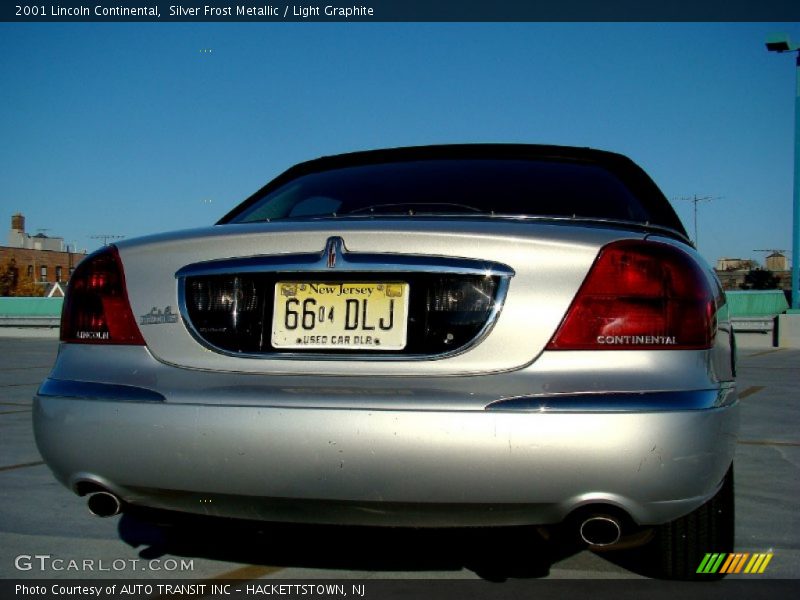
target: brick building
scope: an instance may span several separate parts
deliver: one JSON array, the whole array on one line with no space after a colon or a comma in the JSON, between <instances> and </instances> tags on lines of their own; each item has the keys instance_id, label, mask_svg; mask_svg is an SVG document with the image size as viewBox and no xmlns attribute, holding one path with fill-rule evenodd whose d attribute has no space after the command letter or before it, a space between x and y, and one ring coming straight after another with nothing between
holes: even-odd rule
<instances>
[{"instance_id":1,"label":"brick building","mask_svg":"<svg viewBox=\"0 0 800 600\"><path fill-rule=\"evenodd\" d=\"M62 238L46 236L42 233L31 236L25 232L25 217L19 213L12 216L11 225L7 246L0 246L0 268L4 271L11 266L14 285L27 282L32 283L45 294L56 283L65 283L78 263L86 256L86 252L76 252L65 245Z\"/></svg>"}]
</instances>

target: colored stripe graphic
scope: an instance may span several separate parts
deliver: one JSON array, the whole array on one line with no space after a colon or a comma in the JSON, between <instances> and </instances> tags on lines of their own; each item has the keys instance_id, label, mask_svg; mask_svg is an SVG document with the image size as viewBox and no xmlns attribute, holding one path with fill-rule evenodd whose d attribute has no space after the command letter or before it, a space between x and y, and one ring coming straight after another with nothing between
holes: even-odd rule
<instances>
[{"instance_id":1,"label":"colored stripe graphic","mask_svg":"<svg viewBox=\"0 0 800 600\"><path fill-rule=\"evenodd\" d=\"M725 558L727 554L707 553L697 570L696 573L713 574L717 572L722 562Z\"/></svg>"},{"instance_id":2,"label":"colored stripe graphic","mask_svg":"<svg viewBox=\"0 0 800 600\"><path fill-rule=\"evenodd\" d=\"M704 557L697 569L696 573L707 574L736 574L744 572L746 574L759 574L764 573L768 564L773 557L773 553L757 553L753 554L747 553L707 553Z\"/></svg>"},{"instance_id":3,"label":"colored stripe graphic","mask_svg":"<svg viewBox=\"0 0 800 600\"><path fill-rule=\"evenodd\" d=\"M728 559L720 572L727 574L739 573L744 566L745 562L750 555L747 553L737 553L728 555Z\"/></svg>"},{"instance_id":4,"label":"colored stripe graphic","mask_svg":"<svg viewBox=\"0 0 800 600\"><path fill-rule=\"evenodd\" d=\"M745 573L762 573L765 571L766 567L773 557L773 553L767 553L763 554L754 554L753 557L745 569Z\"/></svg>"}]
</instances>

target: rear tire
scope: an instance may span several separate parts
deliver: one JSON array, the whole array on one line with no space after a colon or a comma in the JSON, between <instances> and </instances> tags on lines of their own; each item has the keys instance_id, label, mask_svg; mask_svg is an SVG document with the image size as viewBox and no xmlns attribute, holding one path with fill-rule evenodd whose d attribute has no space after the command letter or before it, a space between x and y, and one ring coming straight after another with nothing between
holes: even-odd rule
<instances>
[{"instance_id":1,"label":"rear tire","mask_svg":"<svg viewBox=\"0 0 800 600\"><path fill-rule=\"evenodd\" d=\"M707 553L732 553L734 549L734 531L735 525L733 464L731 465L717 494L699 508L685 516L656 528L656 537L653 542L660 559L660 575L668 579L691 580L717 580L723 578L725 574L715 573L697 573L698 568Z\"/></svg>"}]
</instances>

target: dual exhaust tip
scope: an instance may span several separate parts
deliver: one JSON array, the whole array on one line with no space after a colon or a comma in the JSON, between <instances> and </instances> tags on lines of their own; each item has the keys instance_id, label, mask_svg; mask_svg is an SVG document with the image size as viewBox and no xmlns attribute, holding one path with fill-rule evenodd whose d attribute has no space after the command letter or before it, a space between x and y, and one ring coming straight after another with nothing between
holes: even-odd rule
<instances>
[{"instance_id":1,"label":"dual exhaust tip","mask_svg":"<svg viewBox=\"0 0 800 600\"><path fill-rule=\"evenodd\" d=\"M103 491L99 491L89 495L87 502L88 509L94 515L100 517L110 517L119 514L122 509L122 502L117 496L109 492Z\"/></svg>"}]
</instances>

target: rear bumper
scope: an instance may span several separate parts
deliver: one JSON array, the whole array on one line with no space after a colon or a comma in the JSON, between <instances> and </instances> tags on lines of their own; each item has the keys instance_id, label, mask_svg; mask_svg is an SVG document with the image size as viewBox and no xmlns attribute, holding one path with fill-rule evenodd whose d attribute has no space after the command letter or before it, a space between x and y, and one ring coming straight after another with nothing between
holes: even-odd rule
<instances>
[{"instance_id":1,"label":"rear bumper","mask_svg":"<svg viewBox=\"0 0 800 600\"><path fill-rule=\"evenodd\" d=\"M661 524L688 513L715 494L734 456L738 409L733 388L669 393L561 395L506 399L480 410L430 410L256 405L231 402L230 391L216 403L174 403L144 388L47 380L34 400L34 426L40 453L58 478L77 493L87 481L109 489L130 504L204 514L277 521L424 526L453 526L558 523L579 507L601 503L620 507L638 524Z\"/></svg>"}]
</instances>

